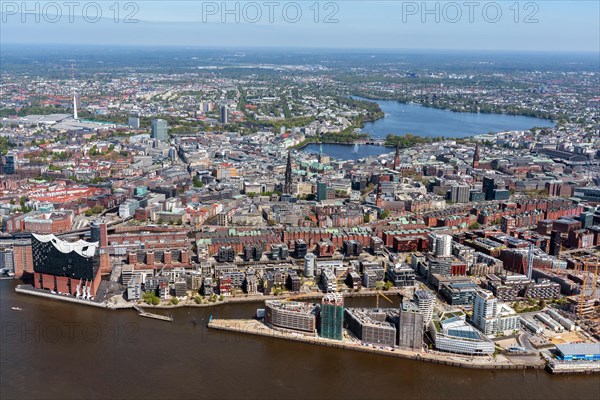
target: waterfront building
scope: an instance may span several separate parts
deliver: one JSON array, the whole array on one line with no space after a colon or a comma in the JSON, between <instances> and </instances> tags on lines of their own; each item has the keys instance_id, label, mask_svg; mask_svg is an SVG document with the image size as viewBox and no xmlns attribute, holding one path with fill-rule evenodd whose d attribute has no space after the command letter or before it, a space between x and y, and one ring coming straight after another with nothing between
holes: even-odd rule
<instances>
[{"instance_id":1,"label":"waterfront building","mask_svg":"<svg viewBox=\"0 0 600 400\"><path fill-rule=\"evenodd\" d=\"M315 335L317 326L316 322L319 312L319 308L314 304L293 301L265 300L265 321L270 327L296 331L306 334Z\"/></svg>"},{"instance_id":2,"label":"waterfront building","mask_svg":"<svg viewBox=\"0 0 600 400\"><path fill-rule=\"evenodd\" d=\"M351 309L345 309L345 320L348 327L353 334L364 343L391 347L395 346L396 340L396 327L391 323L386 321L386 312L378 312L378 309L367 309L353 308Z\"/></svg>"},{"instance_id":3,"label":"waterfront building","mask_svg":"<svg viewBox=\"0 0 600 400\"><path fill-rule=\"evenodd\" d=\"M515 310L506 303L498 303L496 329L497 329L496 333L510 334L516 331L520 330L520 318L517 314Z\"/></svg>"},{"instance_id":4,"label":"waterfront building","mask_svg":"<svg viewBox=\"0 0 600 400\"><path fill-rule=\"evenodd\" d=\"M421 350L423 345L423 338L424 330L423 315L416 304L410 301L404 301L400 304L399 313L398 326L397 330L398 334L398 346L417 350Z\"/></svg>"},{"instance_id":5,"label":"waterfront building","mask_svg":"<svg viewBox=\"0 0 600 400\"><path fill-rule=\"evenodd\" d=\"M448 352L471 355L491 355L495 350L495 345L480 332L466 323L464 314L460 312L454 312L443 316L438 320L434 320L430 325L429 333L437 350Z\"/></svg>"},{"instance_id":6,"label":"waterfront building","mask_svg":"<svg viewBox=\"0 0 600 400\"><path fill-rule=\"evenodd\" d=\"M558 354L558 358L562 360L569 361L585 360L586 361L600 361L600 343L566 343L564 344L557 344L556 346Z\"/></svg>"},{"instance_id":7,"label":"waterfront building","mask_svg":"<svg viewBox=\"0 0 600 400\"><path fill-rule=\"evenodd\" d=\"M497 309L498 307L497 300L491 291L484 290L478 290L474 299L472 323L486 335L491 335L497 333Z\"/></svg>"},{"instance_id":8,"label":"waterfront building","mask_svg":"<svg viewBox=\"0 0 600 400\"><path fill-rule=\"evenodd\" d=\"M429 325L433 317L434 308L435 304L435 296L432 292L424 290L417 290L414 294L414 300L421 313L423 314L423 324L425 327Z\"/></svg>"},{"instance_id":9,"label":"waterfront building","mask_svg":"<svg viewBox=\"0 0 600 400\"><path fill-rule=\"evenodd\" d=\"M34 266L32 250L32 239L17 239L13 245L13 257L15 277L20 278L25 274L29 275L34 273Z\"/></svg>"},{"instance_id":10,"label":"waterfront building","mask_svg":"<svg viewBox=\"0 0 600 400\"><path fill-rule=\"evenodd\" d=\"M320 316L321 316L320 325L321 333L320 331L320 336L328 339L338 340L342 340L344 313L344 307L343 296L339 293L327 293L322 300Z\"/></svg>"},{"instance_id":11,"label":"waterfront building","mask_svg":"<svg viewBox=\"0 0 600 400\"><path fill-rule=\"evenodd\" d=\"M187 284L184 278L180 278L174 282L174 293L176 297L185 297L187 293Z\"/></svg>"},{"instance_id":12,"label":"waterfront building","mask_svg":"<svg viewBox=\"0 0 600 400\"><path fill-rule=\"evenodd\" d=\"M75 295L80 295L88 297L95 296L100 282L98 243L92 243L81 240L74 242L68 242L58 238L52 234L48 235L32 234L32 247L34 278L34 284L36 288Z\"/></svg>"},{"instance_id":13,"label":"waterfront building","mask_svg":"<svg viewBox=\"0 0 600 400\"><path fill-rule=\"evenodd\" d=\"M135 301L140 300L141 296L142 276L137 274L131 277L127 284L127 299L130 301Z\"/></svg>"},{"instance_id":14,"label":"waterfront building","mask_svg":"<svg viewBox=\"0 0 600 400\"><path fill-rule=\"evenodd\" d=\"M213 286L213 278L208 276L203 278L202 283L201 290L200 290L202 295L206 296L210 296L214 293Z\"/></svg>"}]
</instances>

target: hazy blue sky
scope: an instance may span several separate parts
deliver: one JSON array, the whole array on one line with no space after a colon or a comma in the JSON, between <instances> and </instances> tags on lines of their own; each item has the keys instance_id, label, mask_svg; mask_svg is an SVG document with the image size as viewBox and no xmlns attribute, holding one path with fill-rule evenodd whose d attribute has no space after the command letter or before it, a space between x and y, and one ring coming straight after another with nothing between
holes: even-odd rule
<instances>
[{"instance_id":1,"label":"hazy blue sky","mask_svg":"<svg viewBox=\"0 0 600 400\"><path fill-rule=\"evenodd\" d=\"M69 9L62 0L27 2L28 11L40 12L39 22L33 14L18 14L24 12L22 1L1 0L2 20L0 36L3 43L46 43L148 45L301 47L440 49L460 49L568 51L600 51L600 2L593 0L546 0L526 2L504 1L455 1L422 2L400 1L372 1L340 0L332 2L322 1L273 1L271 7L264 2L271 0L227 2L226 7L234 12L223 14L223 2L142 0L131 2L114 0L106 1L75 0L80 4L73 10L74 19L69 22ZM115 4L119 7L118 21L115 20ZM124 23L124 18L132 13L129 23ZM98 9L103 17L96 21ZM426 15L424 7L432 12ZM324 22L329 14L329 23ZM314 12L317 4L319 13Z\"/></svg>"}]
</instances>

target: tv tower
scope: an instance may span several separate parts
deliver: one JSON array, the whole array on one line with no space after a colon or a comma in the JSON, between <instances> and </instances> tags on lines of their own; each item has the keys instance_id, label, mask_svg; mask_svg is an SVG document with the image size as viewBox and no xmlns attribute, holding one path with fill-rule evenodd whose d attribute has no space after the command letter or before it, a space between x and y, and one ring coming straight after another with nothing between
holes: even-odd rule
<instances>
[{"instance_id":1,"label":"tv tower","mask_svg":"<svg viewBox=\"0 0 600 400\"><path fill-rule=\"evenodd\" d=\"M73 119L76 120L78 119L77 110L77 96L75 86L74 64L75 63L72 63L72 81L73 101Z\"/></svg>"}]
</instances>

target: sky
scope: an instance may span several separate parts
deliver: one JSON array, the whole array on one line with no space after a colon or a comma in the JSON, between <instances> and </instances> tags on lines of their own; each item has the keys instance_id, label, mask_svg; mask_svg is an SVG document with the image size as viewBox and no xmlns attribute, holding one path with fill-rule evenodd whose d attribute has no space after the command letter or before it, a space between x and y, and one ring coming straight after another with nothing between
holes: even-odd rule
<instances>
[{"instance_id":1,"label":"sky","mask_svg":"<svg viewBox=\"0 0 600 400\"><path fill-rule=\"evenodd\" d=\"M332 1L300 0L181 1L147 0L130 1L108 0L69 0L41 1L0 1L0 43L175 46L220 47L277 47L427 49L512 51L571 51L600 52L600 2L596 0L549 0L527 1L504 0L488 1L418 1L342 0Z\"/></svg>"}]
</instances>

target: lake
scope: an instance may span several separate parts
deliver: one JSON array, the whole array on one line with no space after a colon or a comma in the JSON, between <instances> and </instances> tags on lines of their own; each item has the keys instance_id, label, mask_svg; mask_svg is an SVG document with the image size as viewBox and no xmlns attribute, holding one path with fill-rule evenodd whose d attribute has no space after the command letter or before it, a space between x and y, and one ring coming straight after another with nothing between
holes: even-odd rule
<instances>
[{"instance_id":1,"label":"lake","mask_svg":"<svg viewBox=\"0 0 600 400\"><path fill-rule=\"evenodd\" d=\"M550 120L524 116L503 114L475 113L464 113L432 108L414 104L406 104L395 101L369 100L378 102L386 117L373 122L367 122L361 131L369 134L374 138L384 138L389 134L401 135L409 133L413 135L435 137L440 136L458 138L493 132L498 132L529 129L533 127L551 127L555 124Z\"/></svg>"},{"instance_id":2,"label":"lake","mask_svg":"<svg viewBox=\"0 0 600 400\"><path fill-rule=\"evenodd\" d=\"M382 146L368 145L335 144L323 144L323 153L333 158L344 160L355 160L371 156L376 156L387 153L396 152L394 148ZM310 153L319 153L320 145L318 144L310 144L302 149L304 151Z\"/></svg>"},{"instance_id":3,"label":"lake","mask_svg":"<svg viewBox=\"0 0 600 400\"><path fill-rule=\"evenodd\" d=\"M376 101L384 112L385 117L373 122L366 123L361 132L370 134L374 138L384 138L389 134L401 135L409 133L420 136L436 137L441 136L452 138L459 138L494 132L498 132L529 129L533 127L551 127L555 124L550 120L524 116L503 114L469 113L462 113L432 108L414 104L406 104L395 101L373 100L355 97L362 100ZM337 159L354 160L370 156L376 156L394 151L393 149L380 146L363 145L359 146L340 144L323 144L323 153ZM303 151L319 153L319 144L312 144L305 147Z\"/></svg>"}]
</instances>

